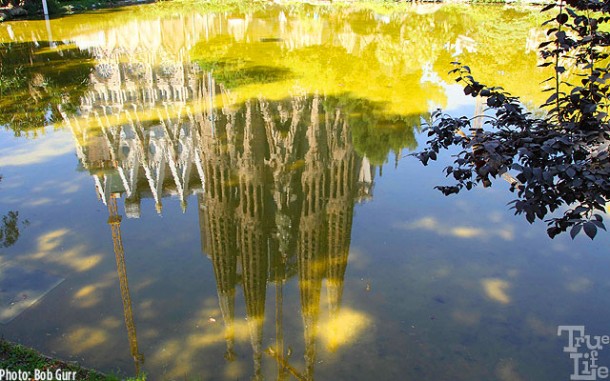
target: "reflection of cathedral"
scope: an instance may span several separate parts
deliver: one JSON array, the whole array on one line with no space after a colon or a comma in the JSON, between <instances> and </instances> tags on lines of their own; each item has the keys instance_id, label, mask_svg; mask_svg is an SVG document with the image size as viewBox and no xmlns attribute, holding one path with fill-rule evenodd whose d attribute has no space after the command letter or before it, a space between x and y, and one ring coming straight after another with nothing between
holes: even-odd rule
<instances>
[{"instance_id":1,"label":"reflection of cathedral","mask_svg":"<svg viewBox=\"0 0 610 381\"><path fill-rule=\"evenodd\" d=\"M256 378L262 378L263 330L268 282L276 283L276 337L282 338L281 292L283 284L291 274L298 273L305 344L305 379L313 379L317 325L324 279L331 316L340 309L344 274L347 263L354 203L371 197L373 177L372 168L368 161L357 156L352 145L348 115L340 108L332 106L327 110L322 96L301 94L280 102L259 98L238 105L231 102L232 94L210 76L191 65L183 65L170 82L176 87L160 93L152 81L143 81L149 89L137 88L129 98L103 96L98 86L83 100L82 117L66 119L73 131L82 165L92 173L99 195L103 202L116 208L116 197L124 196L127 217L139 217L141 199L152 198L160 213L164 196L178 197L185 209L189 195L197 193L203 250L212 261L217 282L217 293L225 326L226 358L231 361L235 356L234 343L235 296L239 278L243 288ZM273 353L277 360L280 374L285 374L285 355L282 343L279 339ZM128 76L127 65L118 65L114 69L122 78ZM149 102L148 94L157 94L156 102ZM149 74L155 79L158 68L152 68ZM171 94L183 94L186 98L171 98Z\"/></svg>"},{"instance_id":2,"label":"reflection of cathedral","mask_svg":"<svg viewBox=\"0 0 610 381\"><path fill-rule=\"evenodd\" d=\"M241 263L241 275L255 368L255 377L260 378L267 281L276 282L276 338L281 338L282 285L290 271L289 266L297 267L304 329L306 369L303 378L312 380L315 357L316 326L320 309L322 283L326 278L328 302L332 315L338 311L341 302L343 278L346 269L354 204L362 190L372 184L358 184L362 160L356 156L350 141L350 130L340 109L324 110L320 96L296 96L285 102L249 101L236 111L225 108L213 124L203 118L200 130L202 138L201 152L206 183L205 191L198 196L203 249L213 262L217 282L219 302L226 327L227 354L232 357L234 305L238 263ZM284 360L283 343L278 339L273 353L281 365Z\"/></svg>"},{"instance_id":3,"label":"reflection of cathedral","mask_svg":"<svg viewBox=\"0 0 610 381\"><path fill-rule=\"evenodd\" d=\"M198 143L198 132L194 129L195 117L186 103L186 99L203 99L203 84L195 78L201 78L201 73L196 67L186 68L182 65L177 67L169 81L172 86L166 87L166 82L146 80L131 92L126 90L130 88L130 64L121 65L117 64L112 69L102 88L98 84L104 79L99 66L91 78L95 88L85 95L81 109L82 117L66 119L73 131L77 145L77 152L83 166L93 174L99 194L106 204L112 193L125 193L126 213L128 217L140 217L140 198L152 197L155 201L157 211L161 212L163 196L177 195L185 209L188 195L197 190L201 190L203 182L200 160L195 148ZM145 70L152 79L164 76L162 67L154 70L150 66ZM185 73L189 73L189 79L184 78Z\"/></svg>"},{"instance_id":4,"label":"reflection of cathedral","mask_svg":"<svg viewBox=\"0 0 610 381\"><path fill-rule=\"evenodd\" d=\"M164 196L178 198L184 211L190 195L196 194L199 209L202 249L212 262L216 279L218 299L225 327L226 360L235 359L234 327L236 290L239 284L243 288L255 379L261 379L264 348L263 332L268 282L275 283L276 347L269 352L278 362L278 379L285 379L289 371L303 379L313 379L316 354L316 338L324 280L330 317L339 313L343 292L343 280L347 264L354 203L372 197L374 170L367 159L357 156L352 144L348 112L317 94L298 94L281 101L269 101L263 97L236 104L234 95L215 80L211 74L184 60L181 51L173 51L174 59L158 62L140 57L126 62L117 55L97 49L98 64L90 79L92 84L82 101L80 118L65 118L75 137L78 156L83 167L92 174L100 198L109 208L113 220L119 221L115 198L124 196L126 217L139 218L142 199L152 199L160 214ZM293 274L298 277L305 346L304 351L305 369L299 372L289 364L283 341L283 285ZM122 293L128 296L122 245L115 246ZM136 340L130 302L125 304L127 329ZM111 224L116 243L120 243L118 224ZM139 355L137 346L131 349L136 359Z\"/></svg>"}]
</instances>

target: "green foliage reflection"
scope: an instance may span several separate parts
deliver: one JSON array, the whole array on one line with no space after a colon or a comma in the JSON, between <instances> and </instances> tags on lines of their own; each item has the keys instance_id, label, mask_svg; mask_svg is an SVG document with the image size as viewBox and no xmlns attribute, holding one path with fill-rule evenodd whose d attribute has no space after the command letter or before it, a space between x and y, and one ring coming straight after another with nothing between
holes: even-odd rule
<instances>
[{"instance_id":1,"label":"green foliage reflection","mask_svg":"<svg viewBox=\"0 0 610 381\"><path fill-rule=\"evenodd\" d=\"M31 43L6 43L0 45L0 107L2 111L0 115L0 125L12 130L16 136L36 136L43 131L44 126L55 122L61 119L59 107L63 107L64 112L75 112L80 96L87 88L87 79L91 66L86 53L73 49L64 49L47 45Z\"/></svg>"},{"instance_id":2,"label":"green foliage reflection","mask_svg":"<svg viewBox=\"0 0 610 381\"><path fill-rule=\"evenodd\" d=\"M16 243L20 235L19 212L11 210L5 215L1 217L2 221L0 225L0 247L8 248ZM30 223L26 220L20 225L25 226ZM0 176L0 181L2 180L2 176Z\"/></svg>"}]
</instances>

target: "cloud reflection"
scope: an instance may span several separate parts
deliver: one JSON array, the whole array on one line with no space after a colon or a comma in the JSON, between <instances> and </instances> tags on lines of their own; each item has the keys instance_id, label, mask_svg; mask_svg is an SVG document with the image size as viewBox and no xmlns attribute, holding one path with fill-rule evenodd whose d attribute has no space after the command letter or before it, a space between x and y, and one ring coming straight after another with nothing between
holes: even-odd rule
<instances>
[{"instance_id":1,"label":"cloud reflection","mask_svg":"<svg viewBox=\"0 0 610 381\"><path fill-rule=\"evenodd\" d=\"M413 222L403 222L395 224L393 227L404 230L427 230L441 235L467 239L477 238L481 239L488 238L500 238L507 241L514 240L514 231L512 226L508 226L499 228L486 228L467 226L457 226L441 222L434 217L424 217Z\"/></svg>"},{"instance_id":2,"label":"cloud reflection","mask_svg":"<svg viewBox=\"0 0 610 381\"><path fill-rule=\"evenodd\" d=\"M38 262L45 261L48 263L53 263L64 266L69 269L80 272L88 271L99 264L103 257L101 254L90 254L85 244L78 244L68 248L64 247L66 240L70 234L68 229L63 228L48 232L41 235L38 239L37 251L21 258Z\"/></svg>"},{"instance_id":3,"label":"cloud reflection","mask_svg":"<svg viewBox=\"0 0 610 381\"><path fill-rule=\"evenodd\" d=\"M65 134L56 133L48 134L44 139L32 140L27 140L24 145L20 143L18 147L12 146L0 150L0 161L3 167L18 166L23 166L46 163L50 160L68 154L73 154L73 145L71 137Z\"/></svg>"},{"instance_id":4,"label":"cloud reflection","mask_svg":"<svg viewBox=\"0 0 610 381\"><path fill-rule=\"evenodd\" d=\"M510 288L510 284L503 280L495 278L488 278L481 281L484 290L487 297L493 300L502 304L510 304L511 300L507 293L508 288Z\"/></svg>"}]
</instances>

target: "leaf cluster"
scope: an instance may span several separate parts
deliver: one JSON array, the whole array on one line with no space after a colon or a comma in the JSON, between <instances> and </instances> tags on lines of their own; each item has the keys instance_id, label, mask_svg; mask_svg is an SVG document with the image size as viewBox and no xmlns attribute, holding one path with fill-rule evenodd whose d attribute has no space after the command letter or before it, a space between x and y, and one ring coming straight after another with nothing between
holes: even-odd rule
<instances>
[{"instance_id":1,"label":"leaf cluster","mask_svg":"<svg viewBox=\"0 0 610 381\"><path fill-rule=\"evenodd\" d=\"M431 160L436 160L439 153L452 147L460 148L453 165L444 169L445 174L454 180L453 185L436 187L446 195L471 189L478 184L490 186L494 178L503 177L511 182L511 189L518 196L511 204L516 214L524 215L527 221L545 220L548 225L547 233L551 238L569 230L573 238L582 231L593 240L599 229L605 229L602 214L610 197L610 125L607 111L610 104L608 50L610 35L604 27L610 20L610 4L593 0L562 1L543 7L544 12L554 11L555 15L546 22L548 40L540 44L539 51L544 62L540 65L554 68L553 75L544 82L549 96L541 107L547 111L545 117L535 117L521 104L519 98L497 87L490 87L476 81L468 67L457 63L452 73L457 74L457 81L464 83L464 94L482 98L487 105L486 116L466 117L455 117L438 112L433 115L433 120L426 128L429 139L425 150L414 154L425 166ZM475 122L476 118L486 118L482 127Z\"/></svg>"}]
</instances>

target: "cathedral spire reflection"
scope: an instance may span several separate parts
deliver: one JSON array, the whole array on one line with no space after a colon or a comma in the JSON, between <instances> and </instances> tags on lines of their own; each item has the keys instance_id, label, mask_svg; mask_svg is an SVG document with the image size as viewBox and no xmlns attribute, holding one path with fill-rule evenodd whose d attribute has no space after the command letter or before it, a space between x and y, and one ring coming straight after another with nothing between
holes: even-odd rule
<instances>
[{"instance_id":1,"label":"cathedral spire reflection","mask_svg":"<svg viewBox=\"0 0 610 381\"><path fill-rule=\"evenodd\" d=\"M254 377L260 379L267 282L275 282L275 347L268 350L278 362L278 380L285 379L289 373L300 379L314 380L317 332L321 309L323 283L326 279L326 296L331 317L335 317L340 309L343 292L343 281L348 259L354 203L370 192L373 178L370 165L358 157L352 145L348 116L340 109L325 109L322 96L302 94L286 101L251 100L238 107L223 107L223 112L216 121L214 135L204 118L200 130L202 136L214 137L201 151L205 170L206 187L199 199L203 248L214 263L220 306L225 317L226 287L223 274L234 273L235 255L240 257L246 313L254 364ZM283 333L283 285L297 271L303 329L305 370L299 371L288 362ZM233 236L219 230L213 221L224 219L236 229ZM230 323L225 319L226 333L233 332ZM223 203L217 202L223 195L230 195L231 201L225 197ZM231 283L231 296L236 284Z\"/></svg>"},{"instance_id":2,"label":"cathedral spire reflection","mask_svg":"<svg viewBox=\"0 0 610 381\"><path fill-rule=\"evenodd\" d=\"M142 199L151 199L160 214L164 197L175 197L185 211L190 196L195 192L198 206L202 250L212 262L216 283L218 303L224 324L225 358L230 361L237 359L237 298L239 283L242 288L254 379L263 379L265 351L277 361L277 380L285 380L291 374L299 380L314 380L319 326L323 304L327 304L330 319L338 316L342 306L344 277L348 261L354 203L371 198L375 167L353 147L353 109L338 100L320 94L297 91L289 98L273 101L262 96L239 103L234 92L215 80L213 74L190 64L140 67L117 63L94 73L99 82L84 100L82 118L65 118L73 131L82 165L91 172L102 202L111 206L115 195L124 194L126 216L139 218ZM303 336L303 369L291 363L291 348L299 343L285 343L284 320L293 317L284 310L284 286L294 277L298 287ZM268 283L275 284L274 310L266 311ZM265 317L274 313L275 330L264 333ZM265 338L274 334L274 347L269 350ZM134 70L142 73L138 81L132 79Z\"/></svg>"},{"instance_id":3,"label":"cathedral spire reflection","mask_svg":"<svg viewBox=\"0 0 610 381\"><path fill-rule=\"evenodd\" d=\"M134 362L136 375L139 375L141 371L141 366L144 362L144 357L139 350L135 323L132 308L131 295L129 289L127 273L125 262L124 248L122 241L120 226L122 218L118 213L116 199L113 195L108 201L108 208L109 214L108 223L111 228L114 249L120 288L122 302L123 306L124 318L130 346L130 352Z\"/></svg>"}]
</instances>

